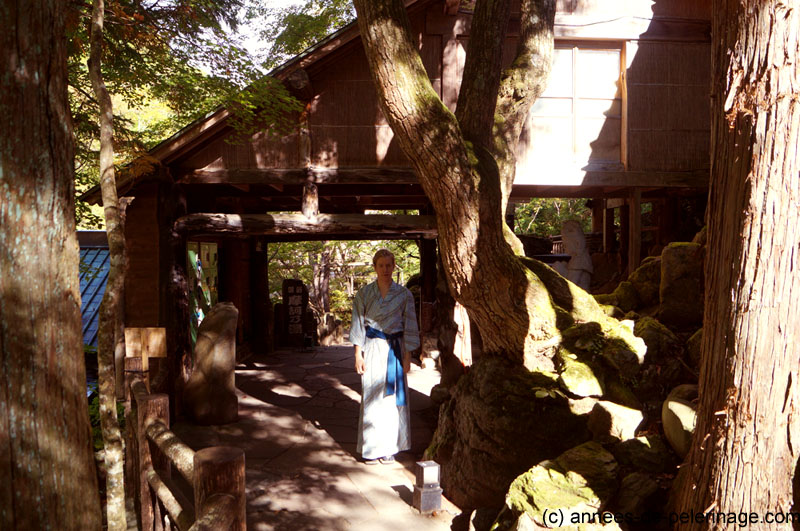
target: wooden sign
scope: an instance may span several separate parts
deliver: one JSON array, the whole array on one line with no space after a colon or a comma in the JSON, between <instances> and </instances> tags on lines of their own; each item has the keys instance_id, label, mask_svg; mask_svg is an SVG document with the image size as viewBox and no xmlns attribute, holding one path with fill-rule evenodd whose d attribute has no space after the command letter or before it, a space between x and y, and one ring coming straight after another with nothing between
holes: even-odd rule
<instances>
[{"instance_id":1,"label":"wooden sign","mask_svg":"<svg viewBox=\"0 0 800 531\"><path fill-rule=\"evenodd\" d=\"M167 358L166 337L166 329L162 327L144 327L142 328L125 328L125 335L126 357L136 357L142 359L142 371L148 371L149 367L148 358Z\"/></svg>"}]
</instances>

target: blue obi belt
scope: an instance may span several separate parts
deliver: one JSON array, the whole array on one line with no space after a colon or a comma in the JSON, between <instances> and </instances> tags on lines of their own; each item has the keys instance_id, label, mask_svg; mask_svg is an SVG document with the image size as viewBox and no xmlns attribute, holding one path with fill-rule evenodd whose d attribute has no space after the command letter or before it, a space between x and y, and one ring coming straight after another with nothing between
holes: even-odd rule
<instances>
[{"instance_id":1,"label":"blue obi belt","mask_svg":"<svg viewBox=\"0 0 800 531\"><path fill-rule=\"evenodd\" d=\"M378 338L387 341L389 347L385 390L385 396L396 395L396 406L407 406L407 401L402 358L402 349L400 341L403 336L403 331L397 332L392 334L388 334L368 326L365 328L366 338Z\"/></svg>"}]
</instances>

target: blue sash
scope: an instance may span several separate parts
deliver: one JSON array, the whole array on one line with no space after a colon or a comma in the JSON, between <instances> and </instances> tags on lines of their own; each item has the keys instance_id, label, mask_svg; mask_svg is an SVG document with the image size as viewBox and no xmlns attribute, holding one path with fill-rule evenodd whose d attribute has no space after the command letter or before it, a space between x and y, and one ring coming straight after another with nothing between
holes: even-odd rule
<instances>
[{"instance_id":1,"label":"blue sash","mask_svg":"<svg viewBox=\"0 0 800 531\"><path fill-rule=\"evenodd\" d=\"M365 328L366 338L379 338L387 341L389 345L385 391L385 396L396 394L396 406L406 406L407 404L404 374L402 360L402 350L400 340L403 336L403 331L398 332L391 334L387 334L368 326Z\"/></svg>"}]
</instances>

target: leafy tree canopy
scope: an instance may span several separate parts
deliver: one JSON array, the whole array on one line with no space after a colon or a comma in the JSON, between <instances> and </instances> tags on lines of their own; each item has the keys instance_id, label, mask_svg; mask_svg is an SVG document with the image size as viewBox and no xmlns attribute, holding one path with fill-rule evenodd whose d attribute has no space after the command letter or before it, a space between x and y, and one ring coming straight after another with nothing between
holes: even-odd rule
<instances>
[{"instance_id":1,"label":"leafy tree canopy","mask_svg":"<svg viewBox=\"0 0 800 531\"><path fill-rule=\"evenodd\" d=\"M128 162L183 126L222 104L232 111L238 128L243 132L260 126L280 133L290 126L286 112L298 109L299 105L278 80L265 76L235 35L242 15L257 11L257 0L109 0L106 6L103 73L107 86L121 108L138 110L154 102L163 103L167 112L154 116L145 129L137 128L130 114L116 114L115 147L119 163ZM98 105L91 88L86 62L89 51L89 22L92 4L75 0L70 3L67 31L68 43L69 95L75 128L77 189L82 191L97 183L98 129ZM91 214L87 205L79 203L77 215L84 226L100 226L100 218Z\"/></svg>"},{"instance_id":2,"label":"leafy tree canopy","mask_svg":"<svg viewBox=\"0 0 800 531\"><path fill-rule=\"evenodd\" d=\"M262 65L267 70L274 68L318 42L355 19L355 11L351 0L309 0L282 8L263 9L253 6L247 10L246 19L250 26L262 28L259 33L262 42L270 43Z\"/></svg>"},{"instance_id":3,"label":"leafy tree canopy","mask_svg":"<svg viewBox=\"0 0 800 531\"><path fill-rule=\"evenodd\" d=\"M563 198L535 198L526 203L516 205L514 232L520 234L535 234L541 236L549 236L560 234L562 224L569 219L579 221L585 233L591 231L591 212L587 205L587 199Z\"/></svg>"}]
</instances>

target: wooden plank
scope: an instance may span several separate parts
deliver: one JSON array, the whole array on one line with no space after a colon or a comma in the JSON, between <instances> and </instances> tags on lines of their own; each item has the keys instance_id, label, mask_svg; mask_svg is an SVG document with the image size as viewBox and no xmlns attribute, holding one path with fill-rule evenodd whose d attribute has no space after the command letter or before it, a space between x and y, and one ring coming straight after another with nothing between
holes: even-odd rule
<instances>
[{"instance_id":1,"label":"wooden plank","mask_svg":"<svg viewBox=\"0 0 800 531\"><path fill-rule=\"evenodd\" d=\"M145 359L152 358L165 358L167 350L166 347L166 329L162 327L125 327L126 357L139 357L143 359L144 371L148 370Z\"/></svg>"},{"instance_id":2,"label":"wooden plank","mask_svg":"<svg viewBox=\"0 0 800 531\"><path fill-rule=\"evenodd\" d=\"M422 236L433 237L437 234L435 218L431 216L393 215L321 214L313 221L300 214L248 215L205 213L197 213L181 217L175 223L175 230L180 233L190 233L195 236L204 235L291 235L295 234L306 235L312 234L321 235L339 233L358 233L364 238L402 234L411 238Z\"/></svg>"}]
</instances>

